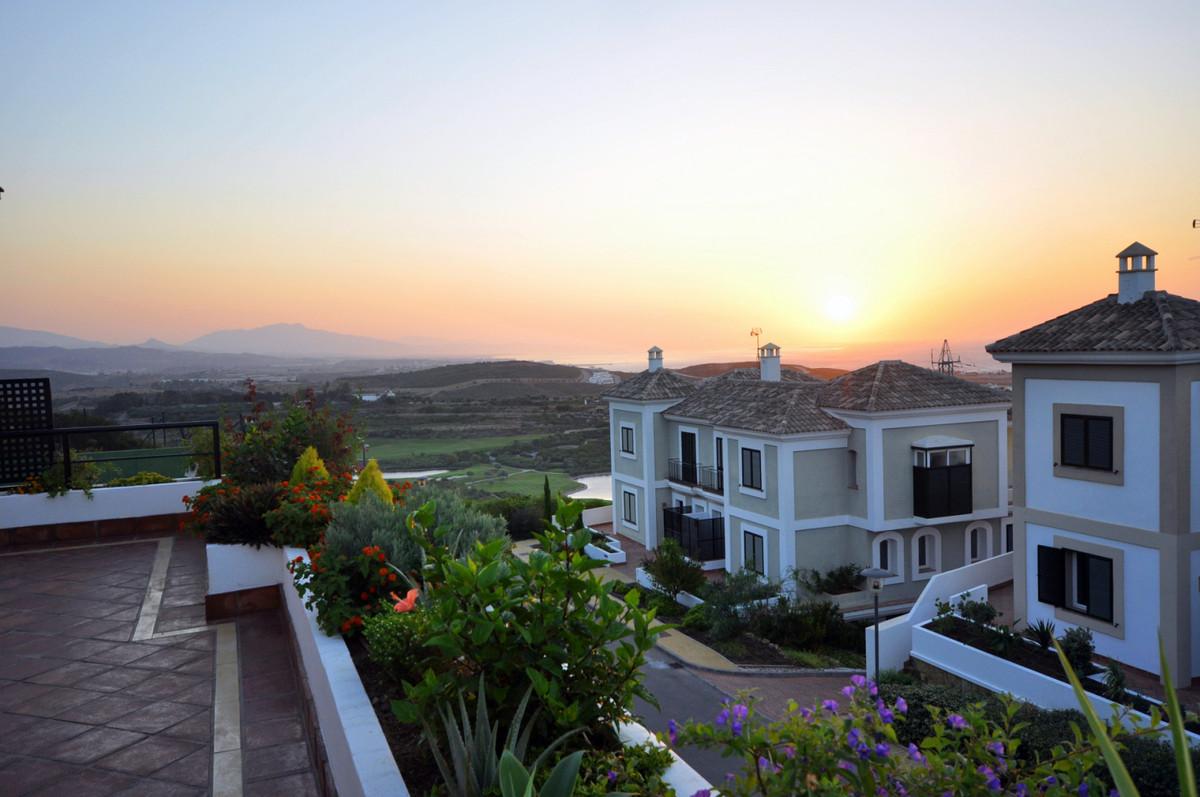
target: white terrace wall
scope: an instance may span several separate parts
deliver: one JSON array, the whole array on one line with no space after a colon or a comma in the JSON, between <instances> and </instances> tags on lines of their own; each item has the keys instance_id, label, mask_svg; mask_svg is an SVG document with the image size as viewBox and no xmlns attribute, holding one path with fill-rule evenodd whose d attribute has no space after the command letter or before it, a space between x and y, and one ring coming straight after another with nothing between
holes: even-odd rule
<instances>
[{"instance_id":1,"label":"white terrace wall","mask_svg":"<svg viewBox=\"0 0 1200 797\"><path fill-rule=\"evenodd\" d=\"M1014 554L1011 552L959 568L937 574L929 580L916 602L907 614L881 622L879 630L880 642L879 662L881 670L900 669L911 654L913 647L913 629L935 618L937 601L947 601L969 592L970 599L987 599L987 589L1011 581L1013 576ZM865 628L867 669L869 677L874 677L874 655L875 635L873 625Z\"/></svg>"},{"instance_id":2,"label":"white terrace wall","mask_svg":"<svg viewBox=\"0 0 1200 797\"><path fill-rule=\"evenodd\" d=\"M186 496L194 496L206 483L193 480L150 485L119 487L95 488L90 499L83 491L73 490L62 496L50 497L45 494L21 495L0 495L0 529L4 529L180 514L187 511L182 499Z\"/></svg>"}]
</instances>

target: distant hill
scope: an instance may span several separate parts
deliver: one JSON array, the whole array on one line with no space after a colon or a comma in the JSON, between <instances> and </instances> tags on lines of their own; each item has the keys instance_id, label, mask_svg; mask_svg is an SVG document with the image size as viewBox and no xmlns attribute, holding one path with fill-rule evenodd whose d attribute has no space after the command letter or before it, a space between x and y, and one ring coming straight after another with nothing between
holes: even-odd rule
<instances>
[{"instance_id":1,"label":"distant hill","mask_svg":"<svg viewBox=\"0 0 1200 797\"><path fill-rule=\"evenodd\" d=\"M211 352L231 352L286 357L314 358L349 357L395 357L412 353L412 347L398 342L312 329L300 323L270 325L249 329L235 329L216 331L182 344L182 348Z\"/></svg>"},{"instance_id":2,"label":"distant hill","mask_svg":"<svg viewBox=\"0 0 1200 797\"><path fill-rule=\"evenodd\" d=\"M703 378L718 376L731 370L743 368L759 368L758 361L745 361L743 362L719 363L711 363L699 364L673 370L688 376ZM844 369L832 368L811 368L786 363L781 366L786 369L808 374L825 379L830 379L848 372Z\"/></svg>"},{"instance_id":3,"label":"distant hill","mask_svg":"<svg viewBox=\"0 0 1200 797\"><path fill-rule=\"evenodd\" d=\"M279 360L259 355L237 354L212 354L200 352L125 346L103 348L25 347L0 347L0 369L43 369L83 374L122 372L176 374L207 372L227 373L233 371L277 365Z\"/></svg>"},{"instance_id":4,"label":"distant hill","mask_svg":"<svg viewBox=\"0 0 1200 797\"><path fill-rule=\"evenodd\" d=\"M525 361L497 361L454 364L410 372L346 377L341 381L369 383L373 387L384 387L396 389L411 388L445 388L485 380L531 380L582 381L586 372L578 367Z\"/></svg>"},{"instance_id":5,"label":"distant hill","mask_svg":"<svg viewBox=\"0 0 1200 797\"><path fill-rule=\"evenodd\" d=\"M0 347L31 347L54 346L68 349L108 347L108 344L40 330L31 330L8 326L0 326Z\"/></svg>"}]
</instances>

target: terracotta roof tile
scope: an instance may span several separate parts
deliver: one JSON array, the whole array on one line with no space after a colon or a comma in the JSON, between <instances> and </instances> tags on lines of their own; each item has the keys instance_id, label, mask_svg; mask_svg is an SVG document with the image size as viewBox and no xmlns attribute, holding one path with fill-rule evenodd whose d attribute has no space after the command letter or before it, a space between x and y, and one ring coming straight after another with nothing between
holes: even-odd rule
<instances>
[{"instance_id":1,"label":"terracotta roof tile","mask_svg":"<svg viewBox=\"0 0 1200 797\"><path fill-rule=\"evenodd\" d=\"M687 398L666 412L669 417L700 420L716 425L775 435L784 435L838 430L848 428L845 423L820 409L816 403L821 382L770 382L715 378L707 381Z\"/></svg>"},{"instance_id":2,"label":"terracotta roof tile","mask_svg":"<svg viewBox=\"0 0 1200 797\"><path fill-rule=\"evenodd\" d=\"M1005 392L897 360L888 360L876 363L838 377L830 381L821 389L819 399L820 406L835 409L875 412L998 403L1004 403L1010 400Z\"/></svg>"},{"instance_id":3,"label":"terracotta roof tile","mask_svg":"<svg viewBox=\"0 0 1200 797\"><path fill-rule=\"evenodd\" d=\"M654 371L645 371L630 379L624 381L604 394L604 398L644 401L668 400L683 398L696 389L697 381L665 369Z\"/></svg>"}]
</instances>

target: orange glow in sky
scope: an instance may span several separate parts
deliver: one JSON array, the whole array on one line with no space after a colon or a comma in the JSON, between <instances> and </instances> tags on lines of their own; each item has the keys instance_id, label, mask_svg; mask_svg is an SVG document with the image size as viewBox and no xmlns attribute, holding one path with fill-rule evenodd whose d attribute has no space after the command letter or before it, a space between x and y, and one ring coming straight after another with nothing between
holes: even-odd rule
<instances>
[{"instance_id":1,"label":"orange glow in sky","mask_svg":"<svg viewBox=\"0 0 1200 797\"><path fill-rule=\"evenodd\" d=\"M216 329L284 322L388 339L448 338L485 353L582 360L638 360L651 343L664 347L669 363L752 352L748 329L759 325L790 361L846 364L938 346L944 337L965 351L1115 291L1115 253L1136 239L1160 251L1159 288L1200 297L1200 128L1200 3L615 3L588 4L3 4L7 69L0 89L0 323L116 342L156 337L177 343Z\"/></svg>"}]
</instances>

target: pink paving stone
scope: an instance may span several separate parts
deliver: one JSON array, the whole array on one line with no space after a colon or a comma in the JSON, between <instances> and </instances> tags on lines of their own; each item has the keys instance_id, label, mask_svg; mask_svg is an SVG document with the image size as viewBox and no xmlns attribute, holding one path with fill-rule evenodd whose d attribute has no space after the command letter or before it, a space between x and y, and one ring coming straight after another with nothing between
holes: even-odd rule
<instances>
[{"instance_id":1,"label":"pink paving stone","mask_svg":"<svg viewBox=\"0 0 1200 797\"><path fill-rule=\"evenodd\" d=\"M152 736L121 751L96 762L99 767L144 776L157 771L169 764L195 752L199 748L195 744L181 740L162 737Z\"/></svg>"},{"instance_id":2,"label":"pink paving stone","mask_svg":"<svg viewBox=\"0 0 1200 797\"><path fill-rule=\"evenodd\" d=\"M74 772L69 766L56 762L24 757L17 757L7 763L0 771L0 781L3 785L4 794L13 797L21 797L50 783L58 781Z\"/></svg>"},{"instance_id":3,"label":"pink paving stone","mask_svg":"<svg viewBox=\"0 0 1200 797\"><path fill-rule=\"evenodd\" d=\"M66 794L72 797L106 797L131 788L138 784L138 780L130 776L102 770L86 769L77 769L67 776L40 790L31 792L29 797L61 797Z\"/></svg>"},{"instance_id":4,"label":"pink paving stone","mask_svg":"<svg viewBox=\"0 0 1200 797\"><path fill-rule=\"evenodd\" d=\"M143 707L137 711L106 723L112 727L148 733L157 733L177 724L197 714L202 709L193 705L161 701Z\"/></svg>"},{"instance_id":5,"label":"pink paving stone","mask_svg":"<svg viewBox=\"0 0 1200 797\"><path fill-rule=\"evenodd\" d=\"M42 750L40 754L65 762L77 764L87 764L128 747L145 738L144 734L110 728L99 727L89 730L68 740L48 746Z\"/></svg>"}]
</instances>

